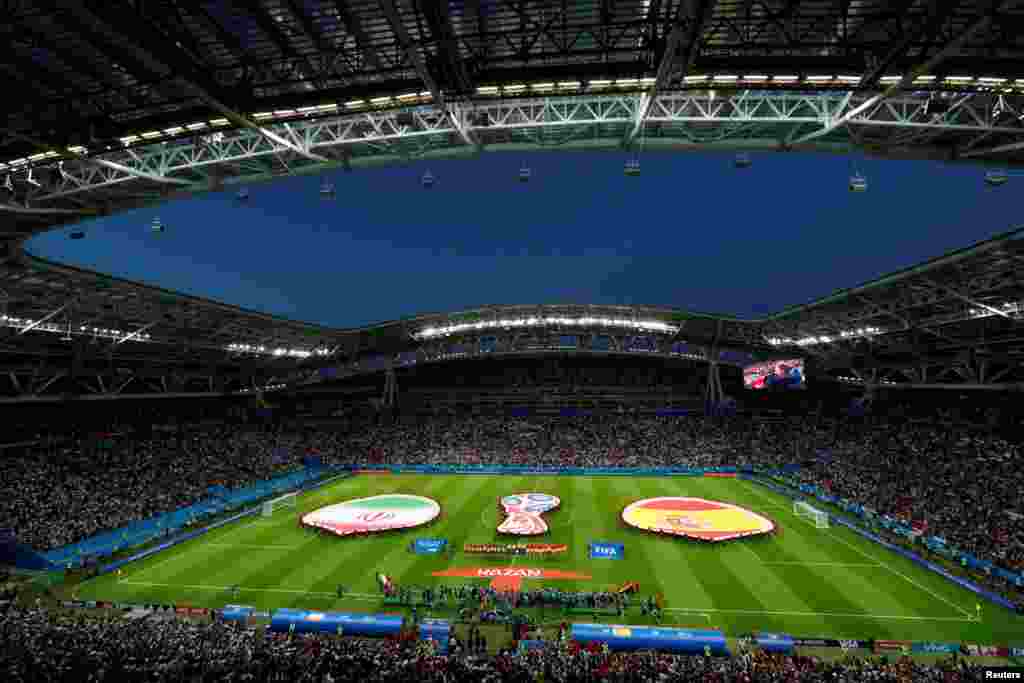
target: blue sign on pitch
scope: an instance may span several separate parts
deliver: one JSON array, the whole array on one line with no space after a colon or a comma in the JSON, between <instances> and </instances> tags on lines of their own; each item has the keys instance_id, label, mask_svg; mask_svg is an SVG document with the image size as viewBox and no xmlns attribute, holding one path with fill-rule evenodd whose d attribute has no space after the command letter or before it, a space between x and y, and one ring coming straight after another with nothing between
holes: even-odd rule
<instances>
[{"instance_id":1,"label":"blue sign on pitch","mask_svg":"<svg viewBox=\"0 0 1024 683\"><path fill-rule=\"evenodd\" d=\"M590 545L590 555L591 559L613 559L620 560L624 558L624 545L620 543L592 542Z\"/></svg>"},{"instance_id":2,"label":"blue sign on pitch","mask_svg":"<svg viewBox=\"0 0 1024 683\"><path fill-rule=\"evenodd\" d=\"M447 544L447 539L442 539L429 538L427 539L415 539L413 550L417 554L438 554L444 551Z\"/></svg>"}]
</instances>

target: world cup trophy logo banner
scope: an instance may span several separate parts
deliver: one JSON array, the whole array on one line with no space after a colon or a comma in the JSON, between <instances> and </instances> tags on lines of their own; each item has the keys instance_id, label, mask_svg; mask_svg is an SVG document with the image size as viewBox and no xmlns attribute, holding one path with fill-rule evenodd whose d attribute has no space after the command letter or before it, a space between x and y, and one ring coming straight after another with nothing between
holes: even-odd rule
<instances>
[{"instance_id":1,"label":"world cup trophy logo banner","mask_svg":"<svg viewBox=\"0 0 1024 683\"><path fill-rule=\"evenodd\" d=\"M502 497L499 502L506 517L497 529L499 533L523 536L545 534L548 530L548 525L542 518L543 514L555 509L561 504L558 497L542 493L521 493Z\"/></svg>"}]
</instances>

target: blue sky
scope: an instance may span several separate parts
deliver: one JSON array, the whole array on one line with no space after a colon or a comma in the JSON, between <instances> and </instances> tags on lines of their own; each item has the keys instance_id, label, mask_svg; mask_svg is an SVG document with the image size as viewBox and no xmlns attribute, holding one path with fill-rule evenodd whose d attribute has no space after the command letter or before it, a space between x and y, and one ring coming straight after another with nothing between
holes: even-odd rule
<instances>
[{"instance_id":1,"label":"blue sky","mask_svg":"<svg viewBox=\"0 0 1024 683\"><path fill-rule=\"evenodd\" d=\"M735 170L731 154L643 153L641 178L624 178L622 152L562 152L515 155L488 152L472 160L417 162L404 166L328 174L337 185L337 199L325 203L318 198L319 177L292 177L250 187L251 204L237 208L232 193L211 194L87 223L87 239L70 241L66 229L34 238L28 250L42 257L278 315L340 327L358 326L426 312L454 311L484 304L525 303L649 304L753 317L816 298L1009 230L1019 208L1013 184L997 190L985 187L976 166L812 154L754 153L752 169ZM855 164L872 185L866 194L851 194L846 185ZM421 189L418 179L428 167L439 181L431 191ZM516 183L517 170L524 162L534 170L529 184ZM168 231L151 235L149 225L158 214Z\"/></svg>"}]
</instances>

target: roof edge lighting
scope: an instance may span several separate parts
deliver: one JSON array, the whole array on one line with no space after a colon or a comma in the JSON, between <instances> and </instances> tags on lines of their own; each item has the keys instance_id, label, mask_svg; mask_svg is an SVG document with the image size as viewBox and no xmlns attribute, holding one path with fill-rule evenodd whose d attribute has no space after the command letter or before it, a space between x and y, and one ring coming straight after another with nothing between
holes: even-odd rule
<instances>
[{"instance_id":1,"label":"roof edge lighting","mask_svg":"<svg viewBox=\"0 0 1024 683\"><path fill-rule=\"evenodd\" d=\"M425 328L412 335L418 339L429 339L461 333L490 329L557 326L602 327L616 327L656 333L675 334L679 327L657 320L639 320L620 318L592 317L577 317L533 316L529 317L489 320L470 323L461 323Z\"/></svg>"}]
</instances>

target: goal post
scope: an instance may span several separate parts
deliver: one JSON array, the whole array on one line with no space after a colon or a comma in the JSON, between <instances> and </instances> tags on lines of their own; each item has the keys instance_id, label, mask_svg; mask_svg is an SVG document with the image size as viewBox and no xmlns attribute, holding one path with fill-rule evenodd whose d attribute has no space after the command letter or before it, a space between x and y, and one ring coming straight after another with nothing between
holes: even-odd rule
<instances>
[{"instance_id":1,"label":"goal post","mask_svg":"<svg viewBox=\"0 0 1024 683\"><path fill-rule=\"evenodd\" d=\"M829 528L829 517L827 512L817 509L805 501L799 500L794 500L793 512L795 516L812 521L816 528Z\"/></svg>"},{"instance_id":2,"label":"goal post","mask_svg":"<svg viewBox=\"0 0 1024 683\"><path fill-rule=\"evenodd\" d=\"M298 492L291 492L264 502L262 505L262 517L271 517L277 511L283 508L292 509L297 509Z\"/></svg>"}]
</instances>

